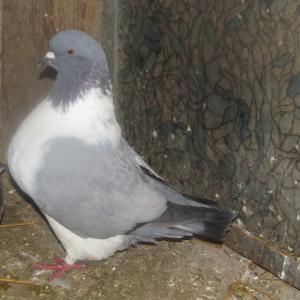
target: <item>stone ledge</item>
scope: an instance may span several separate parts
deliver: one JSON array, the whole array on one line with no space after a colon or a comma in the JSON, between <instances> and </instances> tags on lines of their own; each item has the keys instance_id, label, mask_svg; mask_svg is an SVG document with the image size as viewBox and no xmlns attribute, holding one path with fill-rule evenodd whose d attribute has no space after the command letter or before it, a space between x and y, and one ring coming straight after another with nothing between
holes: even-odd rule
<instances>
[{"instance_id":1,"label":"stone ledge","mask_svg":"<svg viewBox=\"0 0 300 300\"><path fill-rule=\"evenodd\" d=\"M225 244L232 249L242 255L251 260L261 267L272 273L296 288L300 290L300 262L299 257L281 249L277 246L270 242L262 239L238 225L234 225L231 230L227 235L225 240Z\"/></svg>"}]
</instances>

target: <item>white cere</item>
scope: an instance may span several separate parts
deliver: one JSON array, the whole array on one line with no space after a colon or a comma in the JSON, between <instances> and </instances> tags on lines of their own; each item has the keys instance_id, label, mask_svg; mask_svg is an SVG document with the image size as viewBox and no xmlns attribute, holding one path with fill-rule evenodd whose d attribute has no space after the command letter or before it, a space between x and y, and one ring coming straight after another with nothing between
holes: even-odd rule
<instances>
[{"instance_id":1,"label":"white cere","mask_svg":"<svg viewBox=\"0 0 300 300\"><path fill-rule=\"evenodd\" d=\"M48 51L45 56L47 59L54 59L55 58L55 54L53 52L49 51Z\"/></svg>"}]
</instances>

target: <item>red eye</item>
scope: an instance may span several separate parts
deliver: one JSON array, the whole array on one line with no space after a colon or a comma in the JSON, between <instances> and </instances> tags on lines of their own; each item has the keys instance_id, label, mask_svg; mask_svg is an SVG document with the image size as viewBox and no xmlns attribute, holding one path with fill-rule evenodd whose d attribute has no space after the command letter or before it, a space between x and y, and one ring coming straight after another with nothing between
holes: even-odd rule
<instances>
[{"instance_id":1,"label":"red eye","mask_svg":"<svg viewBox=\"0 0 300 300\"><path fill-rule=\"evenodd\" d=\"M70 49L69 51L68 49L68 54L73 55L74 53L74 49Z\"/></svg>"}]
</instances>

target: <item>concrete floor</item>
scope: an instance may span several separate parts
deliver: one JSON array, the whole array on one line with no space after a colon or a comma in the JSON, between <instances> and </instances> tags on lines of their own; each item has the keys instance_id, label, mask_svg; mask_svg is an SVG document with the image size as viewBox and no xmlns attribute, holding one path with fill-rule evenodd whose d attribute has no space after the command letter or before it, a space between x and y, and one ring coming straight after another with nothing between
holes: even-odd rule
<instances>
[{"instance_id":1,"label":"concrete floor","mask_svg":"<svg viewBox=\"0 0 300 300\"><path fill-rule=\"evenodd\" d=\"M5 213L0 232L0 296L4 299L132 299L192 299L196 300L229 299L262 299L295 300L300 299L300 292L252 263L225 246L216 245L195 239L178 242L160 242L158 246L148 245L139 245L126 251L117 253L106 261L95 263L89 263L84 270L72 270L63 280L48 282L49 272L37 272L32 269L31 265L38 262L50 262L57 256L63 257L65 253L45 222L39 215L16 191L5 174L4 178L5 198ZM8 227L2 227L6 224L37 220L38 224ZM25 282L9 282L15 280L25 280Z\"/></svg>"}]
</instances>

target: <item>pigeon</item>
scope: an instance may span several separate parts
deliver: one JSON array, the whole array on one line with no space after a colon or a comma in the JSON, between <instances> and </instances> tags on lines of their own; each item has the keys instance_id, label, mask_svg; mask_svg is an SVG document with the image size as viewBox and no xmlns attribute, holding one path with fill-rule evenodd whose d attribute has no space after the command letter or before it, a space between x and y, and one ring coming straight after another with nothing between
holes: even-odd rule
<instances>
[{"instance_id":1,"label":"pigeon","mask_svg":"<svg viewBox=\"0 0 300 300\"><path fill-rule=\"evenodd\" d=\"M8 165L10 173L17 184L25 193L31 197L46 219L66 252L66 259L57 259L55 265L40 264L35 267L54 270L52 279L61 277L70 269L84 267L80 262L89 261L99 261L107 258L115 253L140 243L156 243L160 239L177 240L194 236L217 242L223 242L225 233L229 230L235 215L234 211L220 207L212 200L193 197L179 192L158 175L131 147L122 136L120 126L115 116L112 89L106 57L104 51L99 43L86 33L76 30L64 30L50 38L48 51L42 59L41 64L54 69L57 74L50 94L41 102L34 109L21 124L12 139L8 151Z\"/></svg>"}]
</instances>

